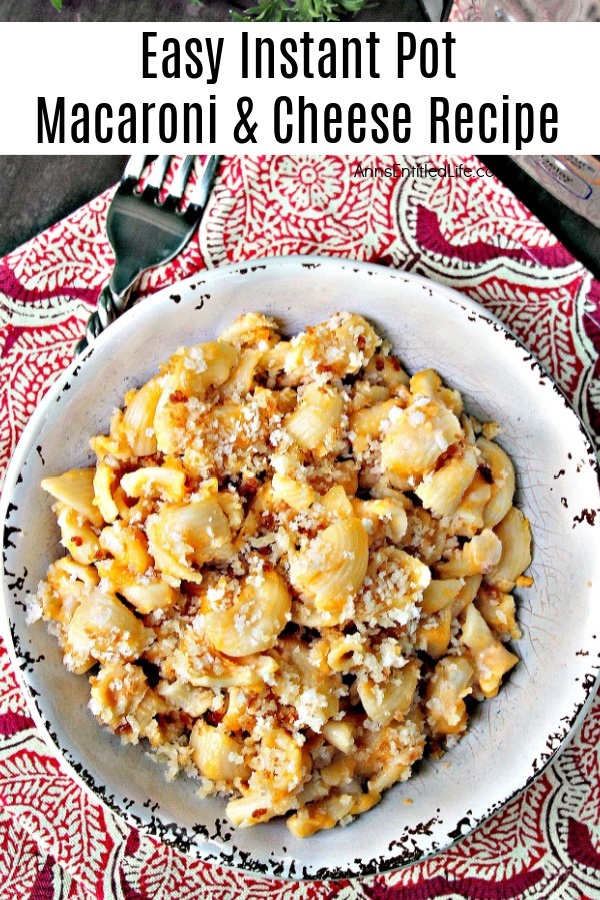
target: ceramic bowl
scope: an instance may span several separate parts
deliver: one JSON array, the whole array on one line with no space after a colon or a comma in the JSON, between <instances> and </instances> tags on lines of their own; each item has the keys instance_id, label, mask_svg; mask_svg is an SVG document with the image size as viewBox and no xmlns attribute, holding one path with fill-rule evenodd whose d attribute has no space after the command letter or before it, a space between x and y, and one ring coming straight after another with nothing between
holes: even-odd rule
<instances>
[{"instance_id":1,"label":"ceramic bowl","mask_svg":"<svg viewBox=\"0 0 600 900\"><path fill-rule=\"evenodd\" d=\"M205 272L151 297L124 315L54 385L31 419L10 465L2 501L5 552L2 587L8 640L34 716L76 779L132 824L195 857L269 876L296 878L335 878L365 875L400 867L442 850L483 821L529 783L565 743L591 699L599 666L600 608L597 597L600 509L596 458L575 414L537 362L498 322L475 303L441 285L395 270L332 259L283 257ZM467 736L440 760L423 762L410 780L389 790L380 804L346 828L336 828L299 841L278 821L239 831L226 822L224 799L197 799L193 782L184 777L167 784L161 768L147 756L144 746L121 746L119 739L101 728L88 709L88 679L70 674L62 664L58 645L43 622L26 625L24 602L61 550L50 498L38 487L42 477L93 462L87 438L107 429L112 409L121 403L125 391L143 383L178 346L214 338L237 314L254 309L277 317L285 332L295 332L341 308L364 314L390 340L409 371L431 366L464 395L468 411L504 425L499 441L514 460L518 477L517 502L530 520L534 539L533 588L518 593L519 618L524 634L516 649L521 659L496 699L478 705Z\"/></svg>"}]
</instances>

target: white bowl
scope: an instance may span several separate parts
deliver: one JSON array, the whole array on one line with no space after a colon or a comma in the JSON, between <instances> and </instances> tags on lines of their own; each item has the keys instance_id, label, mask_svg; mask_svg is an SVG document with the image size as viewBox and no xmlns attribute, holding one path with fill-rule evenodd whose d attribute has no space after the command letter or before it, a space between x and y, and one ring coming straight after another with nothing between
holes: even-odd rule
<instances>
[{"instance_id":1,"label":"white bowl","mask_svg":"<svg viewBox=\"0 0 600 900\"><path fill-rule=\"evenodd\" d=\"M590 702L597 676L600 645L600 605L597 601L599 497L597 464L591 446L570 406L530 354L483 308L448 288L395 270L333 259L279 258L204 272L142 302L111 327L59 380L33 415L10 465L2 501L5 550L2 587L15 660L34 716L78 778L127 821L194 856L273 877L332 878L365 875L403 866L443 849L474 828L530 782L564 744ZM121 403L125 391L145 381L178 346L212 338L239 314L254 309L274 316L292 333L340 308L362 313L388 337L409 371L432 366L465 397L468 410L505 426L500 441L516 463L518 479L518 502L531 522L534 537L533 588L519 595L519 619L525 634L516 647L521 660L496 698L479 706L466 737L439 761L425 761L409 781L388 791L379 805L346 828L335 828L300 842L279 821L240 831L226 822L224 799L196 799L194 782L183 777L170 784L142 747L125 747L97 723L88 709L88 679L74 676L63 667L58 646L43 622L26 625L24 600L59 554L58 533L48 496L38 487L42 477L93 463L88 436L107 430L111 410Z\"/></svg>"}]
</instances>

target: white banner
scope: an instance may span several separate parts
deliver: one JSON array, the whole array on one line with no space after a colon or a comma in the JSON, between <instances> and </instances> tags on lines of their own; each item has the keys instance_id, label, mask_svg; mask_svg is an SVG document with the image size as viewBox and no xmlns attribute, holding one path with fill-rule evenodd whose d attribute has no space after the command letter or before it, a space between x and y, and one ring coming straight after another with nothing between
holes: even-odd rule
<instances>
[{"instance_id":1,"label":"white banner","mask_svg":"<svg viewBox=\"0 0 600 900\"><path fill-rule=\"evenodd\" d=\"M494 23L422 24L397 23L301 25L158 23L9 23L0 25L0 153L9 154L116 152L150 151L242 153L362 152L367 153L589 153L600 149L600 122L596 99L600 25L587 23L498 24Z\"/></svg>"}]
</instances>

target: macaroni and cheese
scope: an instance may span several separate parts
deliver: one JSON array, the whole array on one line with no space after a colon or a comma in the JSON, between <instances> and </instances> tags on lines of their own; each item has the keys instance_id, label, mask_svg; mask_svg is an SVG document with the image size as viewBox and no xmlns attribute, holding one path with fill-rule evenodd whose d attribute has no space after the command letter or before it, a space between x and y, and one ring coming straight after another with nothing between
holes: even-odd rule
<instances>
[{"instance_id":1,"label":"macaroni and cheese","mask_svg":"<svg viewBox=\"0 0 600 900\"><path fill-rule=\"evenodd\" d=\"M499 427L480 423L464 411L462 397L430 369L408 376L386 342L362 316L342 312L288 340L281 338L274 320L253 312L237 319L218 339L179 350L113 414L108 434L91 438L97 465L44 479L42 486L52 497L66 554L52 565L31 604L31 617L48 619L61 646L66 667L90 681L90 709L101 723L130 744L146 739L171 778L181 770L199 779L199 795L226 794L228 819L241 828L286 814L289 830L299 838L350 820L378 802L384 790L407 777L426 749L438 755L465 732L472 704L497 695L503 677L518 661L506 641L520 638L512 589L532 583L523 573L531 561L529 522L513 503L515 476L510 458L494 440Z\"/></svg>"}]
</instances>

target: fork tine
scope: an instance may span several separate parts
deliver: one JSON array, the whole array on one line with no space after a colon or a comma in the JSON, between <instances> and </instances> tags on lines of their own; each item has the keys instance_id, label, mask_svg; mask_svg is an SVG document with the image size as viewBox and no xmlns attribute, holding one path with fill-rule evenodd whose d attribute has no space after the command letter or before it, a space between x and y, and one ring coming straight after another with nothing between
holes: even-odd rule
<instances>
[{"instance_id":1,"label":"fork tine","mask_svg":"<svg viewBox=\"0 0 600 900\"><path fill-rule=\"evenodd\" d=\"M195 155L188 155L183 160L173 179L167 200L175 207L182 198L190 174L196 158Z\"/></svg>"},{"instance_id":2,"label":"fork tine","mask_svg":"<svg viewBox=\"0 0 600 900\"><path fill-rule=\"evenodd\" d=\"M154 164L150 175L145 188L153 192L158 192L163 182L172 157L169 155L164 155L158 157Z\"/></svg>"},{"instance_id":3,"label":"fork tine","mask_svg":"<svg viewBox=\"0 0 600 900\"><path fill-rule=\"evenodd\" d=\"M123 174L121 181L122 184L131 180L137 183L140 179L146 163L147 156L142 154L135 154L130 156Z\"/></svg>"},{"instance_id":4,"label":"fork tine","mask_svg":"<svg viewBox=\"0 0 600 900\"><path fill-rule=\"evenodd\" d=\"M203 171L193 190L192 202L195 206L203 209L208 199L216 173L220 163L221 155L208 155L205 160Z\"/></svg>"}]
</instances>

